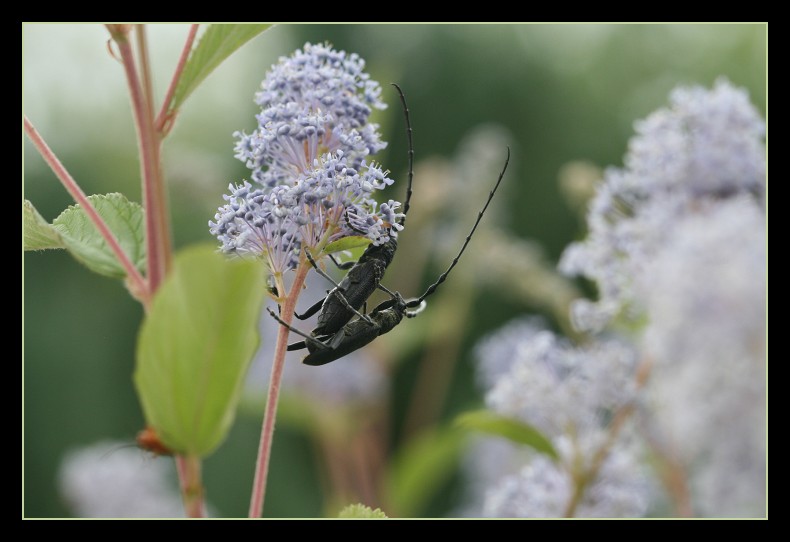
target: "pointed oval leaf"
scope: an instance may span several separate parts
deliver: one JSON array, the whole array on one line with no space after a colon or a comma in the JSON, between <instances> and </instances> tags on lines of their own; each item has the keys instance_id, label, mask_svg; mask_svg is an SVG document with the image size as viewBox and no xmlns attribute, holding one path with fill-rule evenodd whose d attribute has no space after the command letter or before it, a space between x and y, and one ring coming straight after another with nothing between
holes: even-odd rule
<instances>
[{"instance_id":1,"label":"pointed oval leaf","mask_svg":"<svg viewBox=\"0 0 790 542\"><path fill-rule=\"evenodd\" d=\"M65 247L60 235L38 212L29 200L23 200L22 204L23 222L23 245L25 251L34 250L57 249Z\"/></svg>"},{"instance_id":2,"label":"pointed oval leaf","mask_svg":"<svg viewBox=\"0 0 790 542\"><path fill-rule=\"evenodd\" d=\"M52 226L60 235L65 246L76 259L95 272L115 278L124 278L127 274L101 235L79 204L69 207L54 220ZM87 196L89 200L115 236L124 252L142 273L146 266L145 250L144 211L138 203L129 201L125 196L119 193Z\"/></svg>"},{"instance_id":3,"label":"pointed oval leaf","mask_svg":"<svg viewBox=\"0 0 790 542\"><path fill-rule=\"evenodd\" d=\"M372 242L368 237L358 236L347 236L327 244L321 252L323 254L332 254L347 250L352 250L357 248L366 247Z\"/></svg>"},{"instance_id":4,"label":"pointed oval leaf","mask_svg":"<svg viewBox=\"0 0 790 542\"><path fill-rule=\"evenodd\" d=\"M185 66L168 109L172 111L178 110L186 99L200 84L203 80L229 56L248 41L270 27L270 24L213 24L208 27L191 53Z\"/></svg>"},{"instance_id":5,"label":"pointed oval leaf","mask_svg":"<svg viewBox=\"0 0 790 542\"><path fill-rule=\"evenodd\" d=\"M237 260L230 261L218 254L213 246L198 246L184 251L176 257L173 269L157 293L139 332L134 380L141 401L147 424L154 428L165 445L178 453L203 457L212 452L226 436L234 418L241 393L243 380L259 342L257 324L266 288L264 271L259 262Z\"/></svg>"},{"instance_id":6,"label":"pointed oval leaf","mask_svg":"<svg viewBox=\"0 0 790 542\"><path fill-rule=\"evenodd\" d=\"M456 424L461 427L506 438L513 442L529 446L537 451L547 455L554 459L558 459L558 455L550 440L534 427L519 420L502 416L487 410L478 410L459 415L456 419Z\"/></svg>"}]
</instances>

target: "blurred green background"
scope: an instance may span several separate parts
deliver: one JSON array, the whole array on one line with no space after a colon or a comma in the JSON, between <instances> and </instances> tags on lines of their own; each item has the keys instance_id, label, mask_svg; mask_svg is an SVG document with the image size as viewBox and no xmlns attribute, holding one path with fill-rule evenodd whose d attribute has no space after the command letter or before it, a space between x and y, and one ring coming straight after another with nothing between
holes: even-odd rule
<instances>
[{"instance_id":1,"label":"blurred green background","mask_svg":"<svg viewBox=\"0 0 790 542\"><path fill-rule=\"evenodd\" d=\"M563 165L579 159L601 166L620 165L634 121L666 103L668 93L676 84L711 84L720 75L749 90L753 103L765 113L768 32L764 25L707 25L289 25L272 28L231 56L186 103L163 149L176 247L212 240L207 227L229 182L244 179L248 170L233 157L233 131L255 128L253 95L270 64L307 42L330 41L336 48L361 54L372 77L382 83L389 108L376 116L389 147L377 157L400 180L406 176L406 146L401 110L389 81L400 83L411 109L417 163L435 156L458 162L460 141L478 126L495 124L504 128L514 156L492 221L511 235L538 243L553 265L566 245L582 233L579 217L564 199L556 179ZM131 381L136 333L143 312L119 282L93 275L63 252L25 253L23 264L24 515L34 517L69 515L57 492L56 472L65 451L107 438L131 441L144 424ZM100 25L25 25L23 29L23 109L87 194L119 191L140 202L136 143L121 65L106 51L107 31ZM446 303L477 290L467 309L468 318L452 331L454 366L445 377L433 426L481 403L475 388L472 349L477 340L516 315L545 310L512 295L506 282L495 287L453 278L441 289ZM318 516L326 512L328 495L322 493L314 446L305 430L286 421L277 427L266 516ZM245 516L261 417L244 408L227 442L204 465L209 500L221 516ZM428 338L416 338L405 349L390 352L393 389L386 401L386 449L395 450L411 436L406 418ZM28 142L24 142L24 194L49 221L73 202ZM434 237L419 230L441 228L442 214L418 220L403 236L414 239L399 250L400 267L394 266L385 282L412 296L417 285L404 286L397 273L410 267L409 247L422 242L442 256L417 278L426 285L448 259ZM188 29L185 25L151 25L149 39L157 91L162 96ZM443 516L458 506L463 478L451 473L419 513L428 516ZM479 183L486 189L495 179L506 151ZM459 197L451 185L442 185L439 197L451 202ZM421 181L418 168L413 206L419 214ZM403 185L396 183L390 196L402 200ZM473 210L459 218L466 229L474 218Z\"/></svg>"}]
</instances>

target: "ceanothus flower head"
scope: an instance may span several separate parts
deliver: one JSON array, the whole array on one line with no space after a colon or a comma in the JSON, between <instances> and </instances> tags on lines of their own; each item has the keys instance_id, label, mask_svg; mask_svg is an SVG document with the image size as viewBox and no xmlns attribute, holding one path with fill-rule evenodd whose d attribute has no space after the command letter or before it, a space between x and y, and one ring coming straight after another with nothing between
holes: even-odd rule
<instances>
[{"instance_id":1,"label":"ceanothus flower head","mask_svg":"<svg viewBox=\"0 0 790 542\"><path fill-rule=\"evenodd\" d=\"M230 194L224 196L228 203L219 209L214 220L209 222L210 230L222 243L222 250L227 253L262 255L266 257L273 273L297 266L302 246L314 247L347 236L364 235L377 245L388 241L391 233L402 228L397 222L403 215L396 211L400 204L391 200L378 206L372 196L373 192L384 188L393 182L378 165L363 162L359 170L347 166L342 150L314 162L313 169L295 178L293 183L257 188L247 182L241 185L229 185Z\"/></svg>"},{"instance_id":2,"label":"ceanothus flower head","mask_svg":"<svg viewBox=\"0 0 790 542\"><path fill-rule=\"evenodd\" d=\"M749 196L710 204L678 222L664 246L656 255L653 265L639 282L650 319L641 338L644 352L655 361L648 385L651 421L657 424L664 445L672 449L689 468L695 511L706 516L757 517L765 515L766 469L766 277L767 245L765 216L760 206Z\"/></svg>"},{"instance_id":3,"label":"ceanothus flower head","mask_svg":"<svg viewBox=\"0 0 790 542\"><path fill-rule=\"evenodd\" d=\"M294 175L307 172L321 155L342 150L350 167L359 167L363 158L369 154L374 154L386 146L380 139L377 124L367 123L373 109L383 109L387 106L380 100L381 87L363 71L365 63L358 55L334 50L327 44L313 45L306 43L303 50L298 50L289 57L282 57L268 72L255 99L262 111L257 117L258 127L250 136L237 131L236 156L252 170L253 180L267 186L273 186Z\"/></svg>"},{"instance_id":4,"label":"ceanothus flower head","mask_svg":"<svg viewBox=\"0 0 790 542\"><path fill-rule=\"evenodd\" d=\"M345 236L365 236L375 244L385 243L402 229L400 203L392 200L378 204L372 194L393 183L387 171L365 157L385 147L379 136L378 125L367 123L372 110L386 107L379 99L382 88L363 71L364 61L357 55L334 50L329 45L306 45L289 57L283 57L267 74L255 99L262 109L257 116L258 128L250 135L237 132L236 156L252 170L252 181L230 186L226 201L209 224L210 230L221 242L223 251L240 255L251 254L265 257L273 274L297 267L302 247L319 249Z\"/></svg>"},{"instance_id":5,"label":"ceanothus flower head","mask_svg":"<svg viewBox=\"0 0 790 542\"><path fill-rule=\"evenodd\" d=\"M581 300L573 306L573 322L583 330L598 332L618 317L634 322L635 340L652 367L643 395L640 421L660 455L669 454L687 473L693 513L704 516L749 517L765 515L766 301L766 247L764 123L743 92L720 80L710 91L698 87L674 90L670 105L637 124L637 135L631 140L624 170L610 169L591 204L588 216L589 236L584 242L572 245L564 254L560 265L565 272L586 275L597 283L600 301Z\"/></svg>"},{"instance_id":6,"label":"ceanothus flower head","mask_svg":"<svg viewBox=\"0 0 790 542\"><path fill-rule=\"evenodd\" d=\"M636 391L634 377L636 362L636 350L623 343L612 340L598 341L584 347L574 347L547 331L532 333L528 323L518 343L509 350L514 354L509 369L503 372L486 395L486 404L500 414L520 419L538 428L549 438L559 437L571 430L578 435L589 433L592 439L605 427L605 422L612 413L633 399ZM504 332L512 334L514 330L506 328Z\"/></svg>"},{"instance_id":7,"label":"ceanothus flower head","mask_svg":"<svg viewBox=\"0 0 790 542\"><path fill-rule=\"evenodd\" d=\"M751 192L761 196L764 188L766 170L764 142L765 124L744 89L734 88L726 79L719 79L711 90L698 86L676 88L670 93L670 107L658 110L635 124L637 134L630 142L625 162L626 167L639 182L639 192L667 191L688 192L691 197L714 196L720 197L740 192Z\"/></svg>"},{"instance_id":8,"label":"ceanothus flower head","mask_svg":"<svg viewBox=\"0 0 790 542\"><path fill-rule=\"evenodd\" d=\"M599 340L582 347L575 347L540 327L534 319L523 319L513 322L480 343L477 349L482 383L489 388L485 398L488 407L500 415L520 420L540 430L553 444L559 455L556 461L514 444L475 446L470 463L477 487L479 507L486 517L560 517L569 513L579 470L595 473L586 485L582 498L571 512L577 517L631 517L643 515L647 509L651 484L639 461L639 450L629 431L623 431L612 441L609 424L613 415L636 399L636 350L616 340ZM601 450L605 450L601 465L594 467Z\"/></svg>"},{"instance_id":9,"label":"ceanothus flower head","mask_svg":"<svg viewBox=\"0 0 790 542\"><path fill-rule=\"evenodd\" d=\"M651 267L653 255L664 243L667 235L681 217L694 213L708 201L724 200L746 194L758 199L763 196L766 170L763 120L749 101L747 93L720 79L710 91L701 87L679 88L670 93L670 107L660 109L636 124L636 134L630 141L624 169L609 168L590 205L587 218L589 231L586 241L572 244L564 253L560 263L560 270L567 275L584 275L597 283L600 300L594 304L584 300L573 308L574 323L580 330L598 332L614 317L622 315L627 319L639 318L644 312L644 302L635 290L633 279Z\"/></svg>"},{"instance_id":10,"label":"ceanothus flower head","mask_svg":"<svg viewBox=\"0 0 790 542\"><path fill-rule=\"evenodd\" d=\"M289 57L280 57L278 64L273 65L261 85L262 90L256 93L255 101L263 108L282 103L295 102L303 104L314 110L322 110L333 115L339 122L350 128L359 128L365 125L373 108L383 109L387 106L380 100L381 88L364 70L365 62L357 53L348 54L344 51L336 51L328 44L315 44L305 43L303 50L297 50Z\"/></svg>"},{"instance_id":11,"label":"ceanothus flower head","mask_svg":"<svg viewBox=\"0 0 790 542\"><path fill-rule=\"evenodd\" d=\"M518 472L504 477L486 491L483 506L484 517L520 518L549 518L564 517L574 490L574 481L567 470L543 456L537 456ZM648 508L649 482L641 472L635 456L627 450L615 449L606 457L596 478L586 490L574 513L574 517L593 518L623 518L643 516Z\"/></svg>"}]
</instances>

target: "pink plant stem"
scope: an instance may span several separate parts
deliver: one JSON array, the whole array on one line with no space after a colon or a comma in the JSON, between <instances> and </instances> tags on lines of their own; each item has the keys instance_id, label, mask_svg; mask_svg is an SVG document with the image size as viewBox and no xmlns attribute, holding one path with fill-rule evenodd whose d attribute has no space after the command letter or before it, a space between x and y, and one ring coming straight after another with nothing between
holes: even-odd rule
<instances>
[{"instance_id":1,"label":"pink plant stem","mask_svg":"<svg viewBox=\"0 0 790 542\"><path fill-rule=\"evenodd\" d=\"M205 505L203 495L203 489L201 479L201 462L199 458L194 456L176 456L176 463L186 514L188 518L201 518L206 517Z\"/></svg>"},{"instance_id":2,"label":"pink plant stem","mask_svg":"<svg viewBox=\"0 0 790 542\"><path fill-rule=\"evenodd\" d=\"M279 325L276 347L273 362L263 422L249 511L249 518L257 518L262 516L276 415L281 381L283 373L289 331L285 326ZM291 289L281 305L281 319L288 324L292 321L296 302L310 268L304 257L297 268ZM282 284L278 284L278 291L284 291Z\"/></svg>"},{"instance_id":3,"label":"pink plant stem","mask_svg":"<svg viewBox=\"0 0 790 542\"><path fill-rule=\"evenodd\" d=\"M166 133L166 128L170 123L171 117L170 104L181 77L184 67L191 51L192 47L199 25L192 24L189 33L168 89L160 111L154 124L157 132L161 134Z\"/></svg>"},{"instance_id":4,"label":"pink plant stem","mask_svg":"<svg viewBox=\"0 0 790 542\"><path fill-rule=\"evenodd\" d=\"M154 99L153 92L153 88L146 36L145 25L139 24L134 27L137 40L138 54L140 67L139 69L142 81L142 87L144 92L146 107L146 112L149 118L153 119L153 105Z\"/></svg>"},{"instance_id":5,"label":"pink plant stem","mask_svg":"<svg viewBox=\"0 0 790 542\"><path fill-rule=\"evenodd\" d=\"M125 35L114 35L120 53L128 84L141 157L141 171L143 183L143 197L145 210L148 274L149 288L151 292L156 292L165 275L168 256L165 238L168 234L166 222L163 222L165 202L163 184L160 176L159 159L159 138L154 134L151 116L148 113L148 105L135 66L134 57L131 46Z\"/></svg>"},{"instance_id":6,"label":"pink plant stem","mask_svg":"<svg viewBox=\"0 0 790 542\"><path fill-rule=\"evenodd\" d=\"M171 267L172 253L171 239L169 233L169 216L167 206L167 197L164 180L164 176L161 164L161 150L163 135L154 129L154 102L155 102L145 28L145 25L139 24L134 26L137 40L140 70L146 107L145 112L147 119L146 126L152 129L149 137L154 143L155 160L154 164L155 170L154 178L156 183L159 218L158 223L161 230L162 256L165 275Z\"/></svg>"},{"instance_id":7,"label":"pink plant stem","mask_svg":"<svg viewBox=\"0 0 790 542\"><path fill-rule=\"evenodd\" d=\"M105 222L96 210L85 194L51 150L28 118L24 116L24 129L26 134L74 200L80 205L115 255L127 274L133 286L135 292L139 295L143 305L147 307L150 302L151 294L145 280L125 253Z\"/></svg>"}]
</instances>

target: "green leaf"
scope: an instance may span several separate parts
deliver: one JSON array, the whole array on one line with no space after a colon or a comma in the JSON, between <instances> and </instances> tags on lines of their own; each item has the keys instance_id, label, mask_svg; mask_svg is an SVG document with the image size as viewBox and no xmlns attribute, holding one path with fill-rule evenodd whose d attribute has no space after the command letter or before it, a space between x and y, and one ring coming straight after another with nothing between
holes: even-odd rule
<instances>
[{"instance_id":1,"label":"green leaf","mask_svg":"<svg viewBox=\"0 0 790 542\"><path fill-rule=\"evenodd\" d=\"M558 459L558 455L550 440L534 427L518 420L499 415L487 410L479 410L462 414L456 418L456 425L466 428L506 438L516 443L523 444L531 447L537 451L547 455L554 459Z\"/></svg>"},{"instance_id":2,"label":"green leaf","mask_svg":"<svg viewBox=\"0 0 790 542\"><path fill-rule=\"evenodd\" d=\"M59 233L40 215L31 202L27 200L23 200L22 206L23 216L23 243L25 251L65 248L63 241Z\"/></svg>"},{"instance_id":3,"label":"green leaf","mask_svg":"<svg viewBox=\"0 0 790 542\"><path fill-rule=\"evenodd\" d=\"M72 205L53 221L52 226L60 235L64 245L76 259L97 273L116 278L124 278L126 274L115 255L80 205ZM141 272L145 269L145 253L144 212L139 203L131 202L118 192L105 195L93 195L87 197L116 238L124 252Z\"/></svg>"},{"instance_id":4,"label":"green leaf","mask_svg":"<svg viewBox=\"0 0 790 542\"><path fill-rule=\"evenodd\" d=\"M203 457L212 452L226 436L235 416L245 374L259 343L257 324L266 289L264 271L259 262L238 260L230 261L216 253L215 246L199 246L185 250L176 257L173 269L157 293L139 332L134 379L147 423L156 430L165 445L178 453Z\"/></svg>"},{"instance_id":5,"label":"green leaf","mask_svg":"<svg viewBox=\"0 0 790 542\"><path fill-rule=\"evenodd\" d=\"M385 513L378 508L374 510L367 506L360 504L353 504L347 506L339 513L338 517L346 519L386 519L387 517Z\"/></svg>"},{"instance_id":6,"label":"green leaf","mask_svg":"<svg viewBox=\"0 0 790 542\"><path fill-rule=\"evenodd\" d=\"M399 450L392 461L388 476L389 501L399 517L417 517L429 503L431 498L440 490L456 469L462 448L464 444L463 433L451 428L445 428L440 430L429 430L412 439Z\"/></svg>"},{"instance_id":7,"label":"green leaf","mask_svg":"<svg viewBox=\"0 0 790 542\"><path fill-rule=\"evenodd\" d=\"M342 251L351 250L362 247L367 247L372 241L368 237L358 236L347 236L349 237L344 237L326 245L322 251L322 254L331 254Z\"/></svg>"},{"instance_id":8,"label":"green leaf","mask_svg":"<svg viewBox=\"0 0 790 542\"><path fill-rule=\"evenodd\" d=\"M168 109L172 111L178 110L189 95L201 84L203 80L229 56L248 41L271 26L270 24L213 24L208 27L191 53L185 66Z\"/></svg>"}]
</instances>

